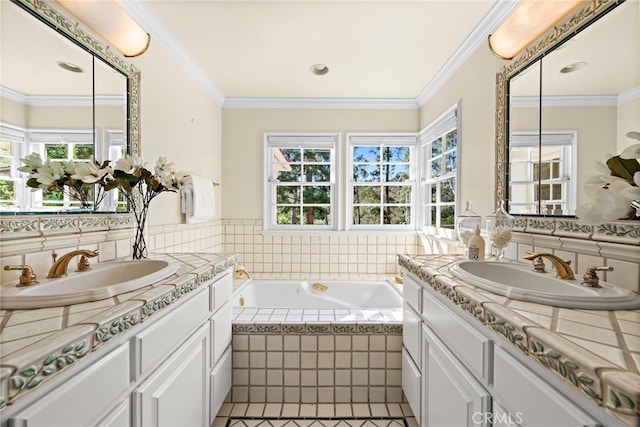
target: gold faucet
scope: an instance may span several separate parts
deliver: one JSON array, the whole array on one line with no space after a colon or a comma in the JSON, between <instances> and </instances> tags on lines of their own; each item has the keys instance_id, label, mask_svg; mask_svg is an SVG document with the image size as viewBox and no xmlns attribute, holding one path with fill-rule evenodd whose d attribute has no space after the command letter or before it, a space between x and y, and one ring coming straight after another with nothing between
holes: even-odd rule
<instances>
[{"instance_id":1,"label":"gold faucet","mask_svg":"<svg viewBox=\"0 0 640 427\"><path fill-rule=\"evenodd\" d=\"M574 274L570 266L571 261L564 261L558 257L552 254L546 253L539 253L527 252L527 255L522 258L534 261L534 267L535 271L541 272L545 272L544 268L544 264L540 262L540 258L545 258L551 261L556 271L556 277L567 280L574 280L575 278Z\"/></svg>"},{"instance_id":2,"label":"gold faucet","mask_svg":"<svg viewBox=\"0 0 640 427\"><path fill-rule=\"evenodd\" d=\"M48 273L47 278L58 278L67 274L68 265L72 258L80 255L81 259L78 263L78 271L85 271L90 269L90 268L87 258L91 258L98 255L98 251L86 250L75 250L64 255L55 260Z\"/></svg>"},{"instance_id":3,"label":"gold faucet","mask_svg":"<svg viewBox=\"0 0 640 427\"><path fill-rule=\"evenodd\" d=\"M31 285L39 283L37 280L36 274L34 273L32 268L28 265L6 265L4 268L5 271L16 270L21 270L21 274L19 278L19 283L16 287L22 287Z\"/></svg>"},{"instance_id":4,"label":"gold faucet","mask_svg":"<svg viewBox=\"0 0 640 427\"><path fill-rule=\"evenodd\" d=\"M243 268L237 268L234 272L234 279L238 279L244 277L248 278L246 279L251 279L251 275Z\"/></svg>"}]
</instances>

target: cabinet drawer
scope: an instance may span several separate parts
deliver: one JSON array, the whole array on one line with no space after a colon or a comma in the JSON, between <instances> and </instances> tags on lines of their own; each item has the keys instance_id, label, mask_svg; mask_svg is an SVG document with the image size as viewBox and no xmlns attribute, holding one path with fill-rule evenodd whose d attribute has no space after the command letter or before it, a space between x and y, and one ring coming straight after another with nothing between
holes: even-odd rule
<instances>
[{"instance_id":1,"label":"cabinet drawer","mask_svg":"<svg viewBox=\"0 0 640 427\"><path fill-rule=\"evenodd\" d=\"M172 353L178 345L192 334L195 329L209 316L209 292L201 291L191 299L183 303L172 312L166 315L136 337L137 367L138 374L144 376Z\"/></svg>"},{"instance_id":2,"label":"cabinet drawer","mask_svg":"<svg viewBox=\"0 0 640 427\"><path fill-rule=\"evenodd\" d=\"M403 344L419 370L421 369L421 338L422 320L418 314L413 310L406 301L403 305Z\"/></svg>"},{"instance_id":3,"label":"cabinet drawer","mask_svg":"<svg viewBox=\"0 0 640 427\"><path fill-rule=\"evenodd\" d=\"M409 275L405 274L403 281L403 297L404 301L410 305L418 312L420 312L422 308L422 287L419 283L412 279Z\"/></svg>"},{"instance_id":4,"label":"cabinet drawer","mask_svg":"<svg viewBox=\"0 0 640 427\"><path fill-rule=\"evenodd\" d=\"M413 362L413 361L407 352L403 347L402 354L402 388L406 398L417 420L421 420L421 403L422 399L421 395L422 383L422 375L420 371Z\"/></svg>"},{"instance_id":5,"label":"cabinet drawer","mask_svg":"<svg viewBox=\"0 0 640 427\"><path fill-rule=\"evenodd\" d=\"M495 353L494 382L494 393L497 399L512 415L517 417L522 427L550 425L568 427L596 426L601 425L587 415L561 394L501 348L496 348Z\"/></svg>"},{"instance_id":6,"label":"cabinet drawer","mask_svg":"<svg viewBox=\"0 0 640 427\"><path fill-rule=\"evenodd\" d=\"M225 400L232 386L232 352L231 348L227 348L227 349L216 366L211 373L211 398L210 419L210 423L213 423L213 421Z\"/></svg>"},{"instance_id":7,"label":"cabinet drawer","mask_svg":"<svg viewBox=\"0 0 640 427\"><path fill-rule=\"evenodd\" d=\"M212 292L211 293L211 306L214 312L222 306L228 300L229 300L233 292L233 275L229 272L223 276L216 281L211 285Z\"/></svg>"},{"instance_id":8,"label":"cabinet drawer","mask_svg":"<svg viewBox=\"0 0 640 427\"><path fill-rule=\"evenodd\" d=\"M130 372L130 354L128 345L122 345L67 382L57 388L45 397L18 414L9 421L15 425L27 427L46 426L80 426L95 425L100 419L104 418L109 410L128 393Z\"/></svg>"},{"instance_id":9,"label":"cabinet drawer","mask_svg":"<svg viewBox=\"0 0 640 427\"><path fill-rule=\"evenodd\" d=\"M470 326L455 313L432 295L424 289L422 315L439 337L465 364L473 373L489 382L491 381L491 365L492 344L491 340Z\"/></svg>"}]
</instances>

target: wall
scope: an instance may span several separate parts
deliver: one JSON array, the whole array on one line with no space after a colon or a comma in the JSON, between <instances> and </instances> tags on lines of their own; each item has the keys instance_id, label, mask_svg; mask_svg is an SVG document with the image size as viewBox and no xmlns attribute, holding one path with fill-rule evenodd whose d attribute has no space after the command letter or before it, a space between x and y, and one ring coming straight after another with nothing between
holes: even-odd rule
<instances>
[{"instance_id":1,"label":"wall","mask_svg":"<svg viewBox=\"0 0 640 427\"><path fill-rule=\"evenodd\" d=\"M420 251L415 234L346 233L341 232L318 234L310 233L262 234L263 146L263 133L268 131L341 132L341 140L344 145L345 132L415 132L419 130L418 110L351 110L223 109L223 174L222 199L224 224L225 252L239 253L239 260L248 271L286 276L290 274L335 277L340 275L377 274L394 274L399 272L396 257L396 253Z\"/></svg>"},{"instance_id":2,"label":"wall","mask_svg":"<svg viewBox=\"0 0 640 427\"><path fill-rule=\"evenodd\" d=\"M490 53L486 45L481 45L439 89L426 103L420 111L420 129L424 127L461 99L461 120L459 156L460 181L459 208L464 209L464 202L471 199L475 211L482 216L486 216L495 210L493 199L495 183L494 171L495 157L494 141L495 137L495 75L505 63Z\"/></svg>"},{"instance_id":3,"label":"wall","mask_svg":"<svg viewBox=\"0 0 640 427\"><path fill-rule=\"evenodd\" d=\"M617 124L617 149L610 154L618 154L627 147L633 144L640 143L640 141L626 137L626 133L630 131L640 132L640 98L618 105ZM636 90L640 93L640 87Z\"/></svg>"}]
</instances>

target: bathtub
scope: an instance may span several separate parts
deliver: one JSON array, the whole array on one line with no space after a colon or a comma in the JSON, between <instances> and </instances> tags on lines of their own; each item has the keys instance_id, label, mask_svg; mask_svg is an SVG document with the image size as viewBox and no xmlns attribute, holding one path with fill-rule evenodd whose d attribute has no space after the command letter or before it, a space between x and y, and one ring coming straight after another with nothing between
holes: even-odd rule
<instances>
[{"instance_id":1,"label":"bathtub","mask_svg":"<svg viewBox=\"0 0 640 427\"><path fill-rule=\"evenodd\" d=\"M387 282L343 281L328 281L318 280L314 281L276 280L252 280L236 294L234 305L239 307L302 309L396 309L402 307L402 296Z\"/></svg>"}]
</instances>

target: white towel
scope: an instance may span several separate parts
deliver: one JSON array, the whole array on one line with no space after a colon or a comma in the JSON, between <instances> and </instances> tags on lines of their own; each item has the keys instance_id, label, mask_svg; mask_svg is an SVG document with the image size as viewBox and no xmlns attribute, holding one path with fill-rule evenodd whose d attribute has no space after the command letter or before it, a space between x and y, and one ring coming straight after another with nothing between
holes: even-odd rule
<instances>
[{"instance_id":1,"label":"white towel","mask_svg":"<svg viewBox=\"0 0 640 427\"><path fill-rule=\"evenodd\" d=\"M207 221L213 218L215 214L215 200L214 187L212 181L207 178L195 175L191 175L192 181L190 198L188 193L185 198L185 206L186 220L187 224Z\"/></svg>"}]
</instances>

